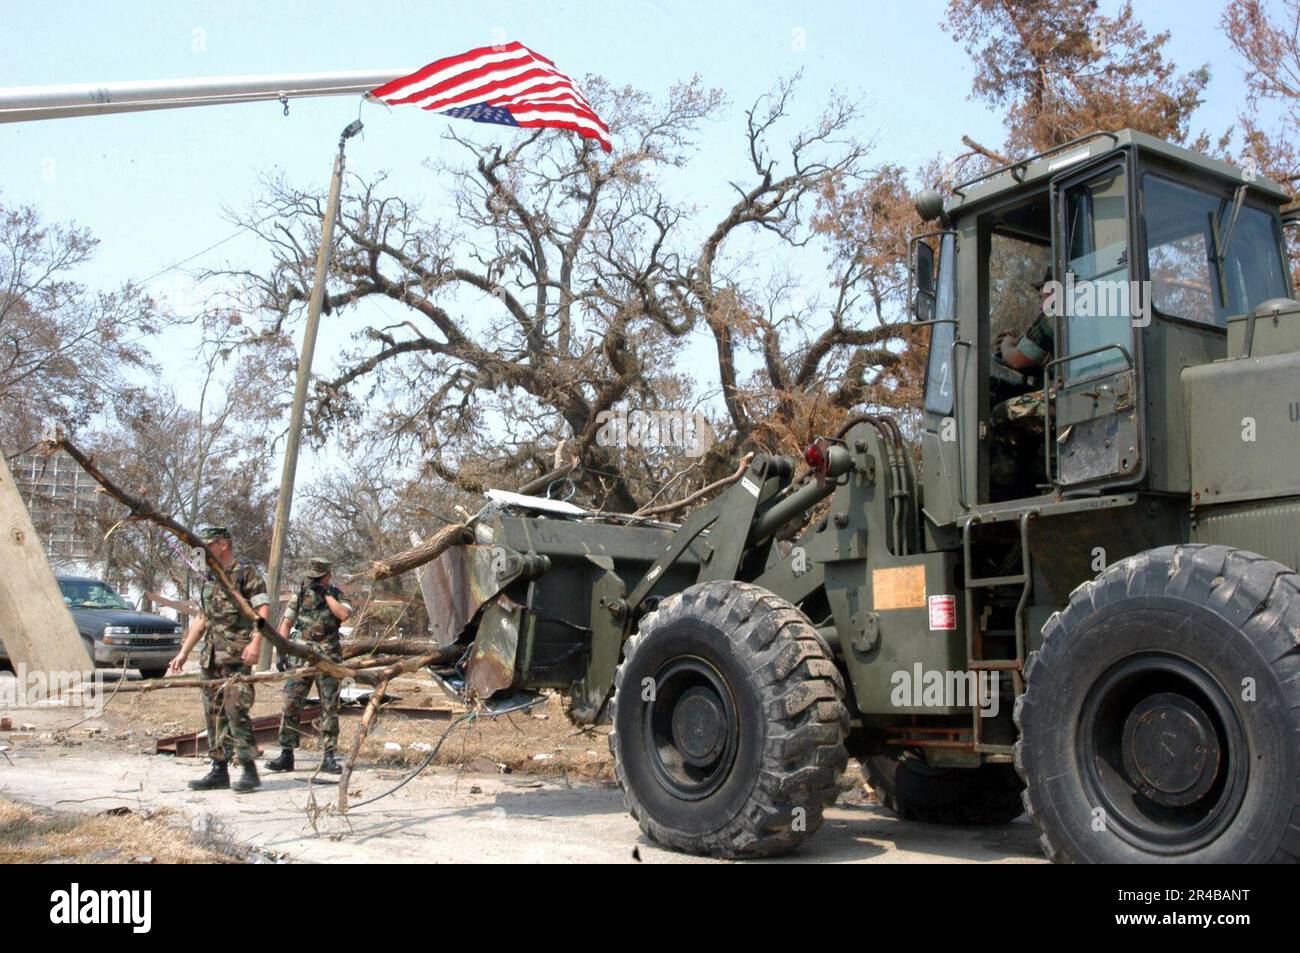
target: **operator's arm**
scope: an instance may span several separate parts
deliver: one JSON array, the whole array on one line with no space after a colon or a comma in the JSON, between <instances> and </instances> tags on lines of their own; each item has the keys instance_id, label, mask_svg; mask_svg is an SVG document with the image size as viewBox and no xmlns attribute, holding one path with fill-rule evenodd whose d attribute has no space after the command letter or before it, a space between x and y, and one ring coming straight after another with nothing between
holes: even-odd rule
<instances>
[{"instance_id":1,"label":"operator's arm","mask_svg":"<svg viewBox=\"0 0 1300 953\"><path fill-rule=\"evenodd\" d=\"M181 647L177 654L170 662L167 670L168 674L175 674L180 672L183 668L191 651L203 633L205 624L205 616L200 613L194 617L190 624Z\"/></svg>"},{"instance_id":2,"label":"operator's arm","mask_svg":"<svg viewBox=\"0 0 1300 953\"><path fill-rule=\"evenodd\" d=\"M1002 337L1000 344L1000 351L1003 362L1018 371L1030 370L1044 366L1052 357L1054 345L1054 330L1047 316L1040 315L1017 342L1009 337Z\"/></svg>"}]
</instances>

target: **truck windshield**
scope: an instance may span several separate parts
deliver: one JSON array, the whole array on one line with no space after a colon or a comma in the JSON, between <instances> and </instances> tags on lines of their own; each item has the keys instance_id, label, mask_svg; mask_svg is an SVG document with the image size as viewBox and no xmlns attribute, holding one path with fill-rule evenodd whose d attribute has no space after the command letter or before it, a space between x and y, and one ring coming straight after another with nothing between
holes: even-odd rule
<instances>
[{"instance_id":1,"label":"truck windshield","mask_svg":"<svg viewBox=\"0 0 1300 953\"><path fill-rule=\"evenodd\" d=\"M92 608L129 609L130 607L113 589L103 582L90 580L60 580L59 585L66 604L74 608Z\"/></svg>"},{"instance_id":2,"label":"truck windshield","mask_svg":"<svg viewBox=\"0 0 1300 953\"><path fill-rule=\"evenodd\" d=\"M1227 316L1246 313L1266 300L1287 295L1280 240L1273 214L1244 204L1229 237L1226 233L1233 202L1232 194L1211 194L1150 172L1143 177L1144 206L1146 222L1151 301L1156 313L1225 329ZM1221 236L1230 238L1226 248L1216 248L1215 227L1217 223ZM1216 257L1223 255L1223 282L1220 288Z\"/></svg>"}]
</instances>

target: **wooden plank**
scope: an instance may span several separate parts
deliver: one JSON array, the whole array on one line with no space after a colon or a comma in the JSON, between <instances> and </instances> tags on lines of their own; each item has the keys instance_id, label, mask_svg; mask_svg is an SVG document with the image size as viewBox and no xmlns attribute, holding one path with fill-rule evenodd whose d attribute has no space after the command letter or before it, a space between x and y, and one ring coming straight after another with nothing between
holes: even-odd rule
<instances>
[{"instance_id":1,"label":"wooden plank","mask_svg":"<svg viewBox=\"0 0 1300 953\"><path fill-rule=\"evenodd\" d=\"M33 524L5 460L0 455L0 637L13 665L23 664L30 672L63 673L61 684L72 684L70 673L90 672L93 667L71 614L65 603Z\"/></svg>"}]
</instances>

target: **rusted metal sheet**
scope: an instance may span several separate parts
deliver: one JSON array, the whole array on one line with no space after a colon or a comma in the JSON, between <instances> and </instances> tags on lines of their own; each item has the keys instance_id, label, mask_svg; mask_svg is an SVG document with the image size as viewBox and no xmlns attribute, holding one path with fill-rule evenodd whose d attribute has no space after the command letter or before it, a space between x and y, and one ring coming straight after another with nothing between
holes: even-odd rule
<instances>
[{"instance_id":1,"label":"rusted metal sheet","mask_svg":"<svg viewBox=\"0 0 1300 953\"><path fill-rule=\"evenodd\" d=\"M466 669L466 684L476 698L487 699L497 692L514 684L516 660L523 607L502 593L484 612Z\"/></svg>"},{"instance_id":2,"label":"rusted metal sheet","mask_svg":"<svg viewBox=\"0 0 1300 953\"><path fill-rule=\"evenodd\" d=\"M452 644L478 612L499 590L499 583L493 570L490 547L471 544L452 546L430 563L419 579L427 611L431 635L436 643L443 646Z\"/></svg>"},{"instance_id":3,"label":"rusted metal sheet","mask_svg":"<svg viewBox=\"0 0 1300 953\"><path fill-rule=\"evenodd\" d=\"M176 735L158 739L155 743L155 754L173 754L179 757L190 756L200 756L208 752L208 744L206 730ZM259 746L278 737L281 716L277 714L261 716L251 719L254 737ZM313 722L321 713L320 705L306 705L302 713L301 734L309 736L317 735Z\"/></svg>"}]
</instances>

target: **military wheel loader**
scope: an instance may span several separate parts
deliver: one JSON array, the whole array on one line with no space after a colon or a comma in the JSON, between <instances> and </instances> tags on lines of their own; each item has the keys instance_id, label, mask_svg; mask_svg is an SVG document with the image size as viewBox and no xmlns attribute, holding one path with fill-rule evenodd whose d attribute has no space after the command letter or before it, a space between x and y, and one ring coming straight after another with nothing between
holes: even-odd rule
<instances>
[{"instance_id":1,"label":"military wheel loader","mask_svg":"<svg viewBox=\"0 0 1300 953\"><path fill-rule=\"evenodd\" d=\"M852 753L888 807L902 816L939 823L1005 823L1028 811L1051 860L1087 862L1295 861L1300 855L1300 303L1293 299L1283 230L1289 223L1283 190L1261 177L1130 130L1089 136L958 185L946 199L923 192L916 207L934 229L912 240L913 319L929 336L928 372L919 427L908 436L891 416L860 414L809 447L802 462L760 453L735 481L677 523L586 511L563 500L496 492L472 522L473 542L445 551L423 577L435 637L467 651L440 679L485 702L548 687L567 693L576 722L611 721L610 747L627 806L650 839L684 851L736 857L788 852L819 828ZM1037 316L1044 275L1058 294L1041 363L1017 370L998 358ZM1029 397L1037 425L1013 433L999 407Z\"/></svg>"}]
</instances>

